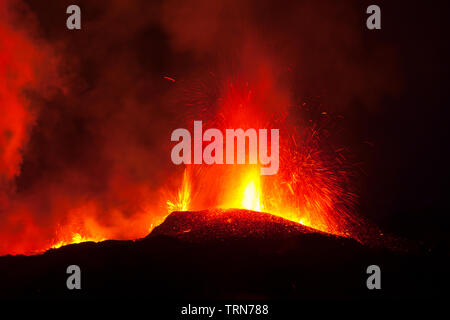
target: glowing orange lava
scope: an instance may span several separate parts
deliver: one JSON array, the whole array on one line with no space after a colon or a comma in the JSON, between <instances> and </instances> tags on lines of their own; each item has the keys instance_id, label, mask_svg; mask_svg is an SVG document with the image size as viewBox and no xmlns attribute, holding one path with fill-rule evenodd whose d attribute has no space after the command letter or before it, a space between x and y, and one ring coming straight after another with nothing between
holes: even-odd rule
<instances>
[{"instance_id":1,"label":"glowing orange lava","mask_svg":"<svg viewBox=\"0 0 450 320\"><path fill-rule=\"evenodd\" d=\"M342 148L334 148L322 141L323 135L317 124L311 121L306 121L300 116L296 119L289 119L286 112L288 101L273 87L267 86L273 81L266 76L256 80L252 88L249 84L230 81L221 90L221 95L211 120L205 122L205 126L224 129L231 128L253 129L275 128L280 130L280 167L277 175L267 176L260 175L260 165L225 165L221 164L205 165L187 165L181 186L176 196L167 201L167 209L169 213L174 210L185 211L196 211L213 208L229 209L233 208L267 212L324 232L345 236L352 235L355 226L360 223L353 210L357 196L352 190L351 171L346 163ZM265 109L261 108L267 101L276 104ZM248 145L245 151L247 158L249 154Z\"/></svg>"},{"instance_id":2,"label":"glowing orange lava","mask_svg":"<svg viewBox=\"0 0 450 320\"><path fill-rule=\"evenodd\" d=\"M232 83L222 98L220 113L222 118L220 122L214 120L208 124L221 128L280 128L280 168L278 174L270 176L260 175L260 165L240 164L187 165L175 186L163 188L165 216L175 211L198 211L215 208L226 209L236 208L269 213L324 232L344 236L351 236L349 225L354 217L352 210L355 195L347 189L348 181L348 173L340 161L335 161L341 156L337 151L322 150L319 130L314 125L301 127L290 124L283 117L274 122L271 116L258 111L258 105L250 97L258 97L258 90L251 91L248 87L239 88ZM92 223L87 225L85 220L83 228L87 233L75 232L66 228L62 239L53 244L52 249L66 244L87 241L101 241L109 237L110 231ZM153 219L146 227L149 232L159 223ZM96 212L97 208L82 208L84 212L88 210Z\"/></svg>"},{"instance_id":3,"label":"glowing orange lava","mask_svg":"<svg viewBox=\"0 0 450 320\"><path fill-rule=\"evenodd\" d=\"M183 176L182 185L182 186L178 192L174 200L168 200L166 201L167 209L169 213L175 211L185 211L189 210L190 199L191 193L191 182L189 181L189 177L188 172L185 168Z\"/></svg>"},{"instance_id":4,"label":"glowing orange lava","mask_svg":"<svg viewBox=\"0 0 450 320\"><path fill-rule=\"evenodd\" d=\"M302 212L291 207L281 198L276 199L264 196L271 193L265 193L262 184L262 179L270 179L270 177L262 177L258 168L248 166L241 175L242 177L239 183L236 183L237 187L230 188L222 193L222 202L215 207L222 209L245 209L255 211L270 213L301 224L310 227L327 232L331 231L326 225L316 224L312 223L309 217L310 212ZM189 181L188 169L185 169L183 176L182 185L178 191L174 200L166 200L168 214L174 211L183 211L200 210L200 208L190 206L191 202L190 196L192 191L191 188L195 181Z\"/></svg>"},{"instance_id":5,"label":"glowing orange lava","mask_svg":"<svg viewBox=\"0 0 450 320\"><path fill-rule=\"evenodd\" d=\"M70 241L60 241L50 247L53 249L56 249L66 245L92 241L93 242L100 242L105 240L107 239L101 238L95 238L85 237L81 235L78 233L73 233L72 238Z\"/></svg>"}]
</instances>

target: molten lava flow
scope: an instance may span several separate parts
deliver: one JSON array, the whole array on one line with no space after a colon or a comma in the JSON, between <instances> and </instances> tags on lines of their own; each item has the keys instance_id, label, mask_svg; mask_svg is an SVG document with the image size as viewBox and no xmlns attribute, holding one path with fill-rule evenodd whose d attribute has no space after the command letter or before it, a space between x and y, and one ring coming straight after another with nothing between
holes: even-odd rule
<instances>
[{"instance_id":1,"label":"molten lava flow","mask_svg":"<svg viewBox=\"0 0 450 320\"><path fill-rule=\"evenodd\" d=\"M72 239L69 241L64 241L62 240L51 246L52 249L56 249L66 245L92 241L93 242L100 242L105 240L107 239L101 238L97 238L85 237L81 235L78 233L73 233L72 235Z\"/></svg>"},{"instance_id":2,"label":"molten lava flow","mask_svg":"<svg viewBox=\"0 0 450 320\"><path fill-rule=\"evenodd\" d=\"M177 194L174 200L167 200L166 202L168 213L175 211L185 211L189 210L190 201L191 193L191 183L189 179L189 174L186 168L183 175L182 185Z\"/></svg>"}]
</instances>

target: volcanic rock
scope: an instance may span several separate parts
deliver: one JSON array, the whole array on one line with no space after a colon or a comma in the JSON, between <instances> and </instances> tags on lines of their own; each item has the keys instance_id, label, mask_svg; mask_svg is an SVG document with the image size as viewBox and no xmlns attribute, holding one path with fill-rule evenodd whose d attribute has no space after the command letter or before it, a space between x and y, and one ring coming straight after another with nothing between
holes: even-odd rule
<instances>
[{"instance_id":1,"label":"volcanic rock","mask_svg":"<svg viewBox=\"0 0 450 320\"><path fill-rule=\"evenodd\" d=\"M50 250L41 255L29 256L0 256L0 298L94 298L98 297L164 299L236 299L363 298L422 297L441 296L445 289L446 264L439 257L393 252L380 248L369 248L350 238L333 236L269 214L244 210L208 210L196 212L174 212L146 238L134 241L106 241L99 243L81 243ZM382 290L367 290L367 267L373 264L380 265L382 272ZM67 266L75 264L82 269L82 290L67 290Z\"/></svg>"},{"instance_id":2,"label":"volcanic rock","mask_svg":"<svg viewBox=\"0 0 450 320\"><path fill-rule=\"evenodd\" d=\"M303 234L319 234L324 237L330 237L330 235L303 225L268 213L239 209L224 210L220 209L214 209L194 212L174 212L168 216L162 224L155 228L147 238L164 235L192 242L209 241L216 240L223 241L233 239L243 239L247 238L260 239L272 239L270 240L291 238L296 235Z\"/></svg>"}]
</instances>

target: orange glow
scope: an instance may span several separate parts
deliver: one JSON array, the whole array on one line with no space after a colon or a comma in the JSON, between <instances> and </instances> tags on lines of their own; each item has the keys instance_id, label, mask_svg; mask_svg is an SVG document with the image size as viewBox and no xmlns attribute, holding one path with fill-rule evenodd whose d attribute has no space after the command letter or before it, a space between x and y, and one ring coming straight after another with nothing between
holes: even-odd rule
<instances>
[{"instance_id":1,"label":"orange glow","mask_svg":"<svg viewBox=\"0 0 450 320\"><path fill-rule=\"evenodd\" d=\"M263 205L260 202L260 188L257 188L257 187L254 181L250 181L246 186L244 191L243 198L241 205L243 208L256 211L260 211L263 209Z\"/></svg>"},{"instance_id":2,"label":"orange glow","mask_svg":"<svg viewBox=\"0 0 450 320\"><path fill-rule=\"evenodd\" d=\"M60 241L57 243L51 246L52 249L56 249L66 245L92 241L95 242L100 242L105 240L107 240L103 238L97 239L99 238L93 238L85 237L81 235L78 233L73 233L72 238L70 241Z\"/></svg>"},{"instance_id":3,"label":"orange glow","mask_svg":"<svg viewBox=\"0 0 450 320\"><path fill-rule=\"evenodd\" d=\"M0 211L2 218L0 225L0 254L36 253L70 244L91 241L98 242L107 239L133 239L144 237L172 211L187 211L217 208L229 209L234 208L265 212L326 232L342 235L349 235L347 225L354 218L352 210L356 196L348 188L348 173L339 162L341 158L338 151L324 151L321 144L320 131L310 119L290 119L297 114L299 106L292 102L290 88L283 83L278 83L273 66L262 58L254 62L253 55L249 61L253 67L239 74L239 79L219 79L218 91L208 97L200 90L192 90L203 100L190 102L189 112L195 113L196 108L200 113L195 119L204 120L205 128L280 129L280 166L278 174L271 176L260 176L260 165L188 165L182 174L162 174L157 170L146 171L154 155L149 156L146 142L128 146L129 136L113 135L102 149L102 156L108 169L99 180L88 171L77 165L72 171L68 169L53 179L49 179L20 194L16 194L15 178L20 176L23 152L26 148L30 132L37 118L22 91L30 84L39 89L37 71L46 57L21 34L10 30L0 20L0 109L2 113L0 120L0 184ZM175 86L182 82L165 76ZM123 153L116 149L116 145L131 152ZM208 83L205 87L214 91L214 84ZM172 180L179 180L175 186Z\"/></svg>"},{"instance_id":4,"label":"orange glow","mask_svg":"<svg viewBox=\"0 0 450 320\"><path fill-rule=\"evenodd\" d=\"M184 172L183 176L182 185L178 192L177 192L176 196L174 200L167 200L166 202L168 213L170 213L174 211L185 211L189 210L191 191L191 182L189 181L189 177L187 169L185 169Z\"/></svg>"},{"instance_id":5,"label":"orange glow","mask_svg":"<svg viewBox=\"0 0 450 320\"><path fill-rule=\"evenodd\" d=\"M278 174L271 176L260 176L260 165L187 165L176 199L167 202L167 211L194 211L213 208L230 209L232 208L266 212L324 232L344 236L350 236L354 226L360 223L352 211L356 198L349 183L349 169L344 164L342 150L323 149L320 130L313 123L300 120L296 123L287 121L286 114L282 113L278 118L274 117L272 108L269 113L264 113L259 104L264 104L266 99L272 103L273 96L281 99L274 101L282 104L287 103L286 97L277 92L270 92L275 89L267 86L272 82L264 78L252 88L246 83L239 85L232 81L223 90L223 96L218 107L221 120L213 119L207 126L224 129L229 128L255 129L268 128L280 128L280 168ZM285 111L285 105L273 106Z\"/></svg>"},{"instance_id":6,"label":"orange glow","mask_svg":"<svg viewBox=\"0 0 450 320\"><path fill-rule=\"evenodd\" d=\"M115 198L124 199L139 199L139 215L135 214L131 219L125 216L123 212L113 208L105 215L103 207L94 199L73 208L67 208L66 220L62 222L54 237L45 248L57 248L69 244L90 241L98 242L107 239L128 239L146 236L155 227L161 223L167 215L174 211L196 211L215 208L228 209L244 209L269 213L324 232L344 236L354 236L348 227L350 222L355 221L352 209L355 195L346 188L348 178L346 169L334 160L339 154L329 154L321 149L319 132L314 125L301 127L293 126L282 117L275 122L271 116L258 111L258 104L267 94L265 85L261 91L237 86L233 82L225 91L220 107L221 121L214 120L206 125L222 128L280 128L280 168L278 174L270 176L261 176L260 165L205 165L189 165L185 167L182 175L172 177L179 182L169 186L169 181L160 190L163 199L158 208L154 204L155 198L151 196L145 184L137 186L127 185L120 180L114 181Z\"/></svg>"},{"instance_id":7,"label":"orange glow","mask_svg":"<svg viewBox=\"0 0 450 320\"><path fill-rule=\"evenodd\" d=\"M223 190L215 190L221 195L215 208L226 209L245 209L255 211L270 213L298 223L322 231L342 235L347 235L343 232L339 232L339 230L332 222L328 223L325 210L330 204L326 203L324 199L320 198L320 194L316 195L317 198L309 201L301 208L294 206L292 200L289 196L293 191L292 187L286 186L272 189L269 189L270 184L263 188L262 179L270 180L275 178L268 176L261 176L258 167L250 166L243 166L232 182L222 184ZM189 181L188 169L185 169L183 176L182 184L177 193L174 201L167 200L167 209L168 213L175 211L188 211L201 210L201 203L204 199L198 201L202 196L197 195L197 202L190 198L191 194L191 188L197 181ZM200 176L199 181L207 184L209 183L205 180L206 176ZM212 184L205 189L211 190ZM287 190L288 195L282 193ZM223 171L227 171L224 167Z\"/></svg>"},{"instance_id":8,"label":"orange glow","mask_svg":"<svg viewBox=\"0 0 450 320\"><path fill-rule=\"evenodd\" d=\"M232 195L233 198L240 200L235 203L229 203L223 206L225 208L239 208L251 210L256 211L263 211L264 207L262 200L261 177L258 169L249 169L249 171L242 181L240 188L236 189L236 194Z\"/></svg>"}]
</instances>

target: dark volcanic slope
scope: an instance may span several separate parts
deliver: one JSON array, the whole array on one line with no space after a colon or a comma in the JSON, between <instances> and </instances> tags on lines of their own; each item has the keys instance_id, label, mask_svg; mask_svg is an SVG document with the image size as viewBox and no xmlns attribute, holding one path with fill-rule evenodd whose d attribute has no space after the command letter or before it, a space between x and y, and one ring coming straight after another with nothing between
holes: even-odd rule
<instances>
[{"instance_id":1,"label":"dark volcanic slope","mask_svg":"<svg viewBox=\"0 0 450 320\"><path fill-rule=\"evenodd\" d=\"M285 239L294 237L302 234L319 234L324 237L332 237L332 236L302 225L268 213L239 209L225 210L217 209L194 212L174 212L167 217L164 223L154 229L148 238L160 235L165 235L192 242L220 240L241 239L249 238L258 239Z\"/></svg>"},{"instance_id":2,"label":"dark volcanic slope","mask_svg":"<svg viewBox=\"0 0 450 320\"><path fill-rule=\"evenodd\" d=\"M172 214L146 238L136 241L107 241L100 243L85 243L67 246L35 256L12 256L0 257L0 297L58 298L123 297L143 297L155 299L206 298L220 299L239 298L321 298L426 297L443 296L447 278L446 273L448 265L439 256L414 255L364 247L354 240L328 235L269 214L241 210L178 212ZM372 264L380 265L382 272L382 291L369 291L366 287L366 268ZM82 290L69 291L66 287L66 268L72 264L79 265L82 271Z\"/></svg>"}]
</instances>

